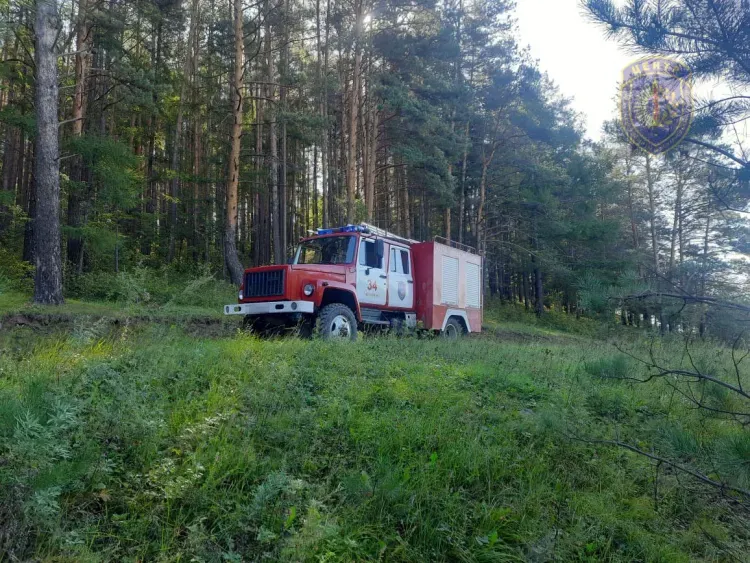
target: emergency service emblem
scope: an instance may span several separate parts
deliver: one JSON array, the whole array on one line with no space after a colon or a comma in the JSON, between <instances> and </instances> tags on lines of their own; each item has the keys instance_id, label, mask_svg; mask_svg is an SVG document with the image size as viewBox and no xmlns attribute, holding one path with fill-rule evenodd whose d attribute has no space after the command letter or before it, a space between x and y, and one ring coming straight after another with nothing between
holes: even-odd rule
<instances>
[{"instance_id":1,"label":"emergency service emblem","mask_svg":"<svg viewBox=\"0 0 750 563\"><path fill-rule=\"evenodd\" d=\"M622 127L629 141L636 146L652 154L660 154L668 151L680 143L687 134L691 126L693 113L692 74L686 65L676 60L664 57L652 56L633 62L624 69L620 101L620 110Z\"/></svg>"},{"instance_id":2,"label":"emergency service emblem","mask_svg":"<svg viewBox=\"0 0 750 563\"><path fill-rule=\"evenodd\" d=\"M398 284L398 295L399 299L403 301L405 299L407 290L406 283L402 281L401 280Z\"/></svg>"}]
</instances>

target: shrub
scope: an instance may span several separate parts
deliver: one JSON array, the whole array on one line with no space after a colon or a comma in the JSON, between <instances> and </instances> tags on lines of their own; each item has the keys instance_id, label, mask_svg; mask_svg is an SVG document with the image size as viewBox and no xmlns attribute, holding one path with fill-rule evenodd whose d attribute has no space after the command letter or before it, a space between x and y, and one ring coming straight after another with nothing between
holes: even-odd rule
<instances>
[{"instance_id":1,"label":"shrub","mask_svg":"<svg viewBox=\"0 0 750 563\"><path fill-rule=\"evenodd\" d=\"M33 292L34 282L34 266L27 262L22 260L6 249L0 247L0 293L7 291L18 291L26 294Z\"/></svg>"},{"instance_id":2,"label":"shrub","mask_svg":"<svg viewBox=\"0 0 750 563\"><path fill-rule=\"evenodd\" d=\"M584 363L584 369L591 375L605 379L621 380L628 377L632 377L632 373L633 367L627 357L622 354L619 354L588 361Z\"/></svg>"},{"instance_id":3,"label":"shrub","mask_svg":"<svg viewBox=\"0 0 750 563\"><path fill-rule=\"evenodd\" d=\"M216 279L213 273L207 268L192 273L176 267L149 268L142 265L117 274L105 272L94 272L70 276L66 281L66 295L73 298L116 302L125 305L188 306L211 308L219 307L236 299L236 290L231 284Z\"/></svg>"}]
</instances>

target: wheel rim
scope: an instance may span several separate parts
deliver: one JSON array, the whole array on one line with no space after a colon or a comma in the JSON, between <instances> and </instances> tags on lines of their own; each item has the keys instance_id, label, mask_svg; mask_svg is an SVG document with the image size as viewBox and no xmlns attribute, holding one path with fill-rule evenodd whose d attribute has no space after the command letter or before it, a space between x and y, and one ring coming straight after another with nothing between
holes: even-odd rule
<instances>
[{"instance_id":1,"label":"wheel rim","mask_svg":"<svg viewBox=\"0 0 750 563\"><path fill-rule=\"evenodd\" d=\"M452 324L448 324L445 329L445 334L446 338L450 338L453 339L457 338L457 331L456 327Z\"/></svg>"},{"instance_id":2,"label":"wheel rim","mask_svg":"<svg viewBox=\"0 0 750 563\"><path fill-rule=\"evenodd\" d=\"M336 315L332 320L330 324L330 332L331 336L339 338L345 338L350 337L351 333L351 325L349 320L343 315Z\"/></svg>"}]
</instances>

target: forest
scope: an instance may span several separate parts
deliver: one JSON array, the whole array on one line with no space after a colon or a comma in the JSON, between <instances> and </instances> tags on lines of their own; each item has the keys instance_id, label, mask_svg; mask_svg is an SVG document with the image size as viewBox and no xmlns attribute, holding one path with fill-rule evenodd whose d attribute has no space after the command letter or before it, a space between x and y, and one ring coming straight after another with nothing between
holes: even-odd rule
<instances>
[{"instance_id":1,"label":"forest","mask_svg":"<svg viewBox=\"0 0 750 563\"><path fill-rule=\"evenodd\" d=\"M588 26L633 57L669 56L689 69L694 93L685 137L668 151L646 151L626 133L618 85L612 84L611 118L593 135L570 93L558 86L520 36L518 0L0 0L0 561L746 561L750 548L750 339L750 139L750 3L746 0L577 0L569 5ZM441 238L483 256L482 331L451 343L429 334L365 333L356 343L297 337L261 338L222 314L222 305L236 302L245 267L288 263L299 240L320 229L364 222L419 242ZM561 41L574 40L560 25Z\"/></svg>"},{"instance_id":2,"label":"forest","mask_svg":"<svg viewBox=\"0 0 750 563\"><path fill-rule=\"evenodd\" d=\"M238 285L243 267L286 261L299 238L319 227L367 221L407 237L427 240L436 234L475 247L487 256L486 289L490 295L522 303L539 314L552 307L578 314L600 308L602 295L613 288L623 294L653 291L734 299L742 294L746 267L740 258L746 247L744 162L721 134L738 122L749 104L744 96L700 104L690 139L665 155L654 156L631 145L613 118L600 142L585 140L580 117L517 40L512 1L407 2L273 1L262 2L78 0L74 2L39 2L57 14L50 20L58 94L40 104L35 98L35 9L28 1L3 3L1 98L2 186L0 201L0 265L14 283L32 282L34 266L48 287L36 296L39 302L60 302L64 297L100 293L104 278L137 268L165 269L179 276L203 270ZM58 118L59 180L39 178L35 140L45 121ZM657 321L669 330L669 306L632 303L625 322ZM696 69L711 77L724 69L699 48ZM742 60L728 70L741 85L749 76ZM591 13L606 23L607 9L592 2ZM33 221L43 210L46 220Z\"/></svg>"}]
</instances>

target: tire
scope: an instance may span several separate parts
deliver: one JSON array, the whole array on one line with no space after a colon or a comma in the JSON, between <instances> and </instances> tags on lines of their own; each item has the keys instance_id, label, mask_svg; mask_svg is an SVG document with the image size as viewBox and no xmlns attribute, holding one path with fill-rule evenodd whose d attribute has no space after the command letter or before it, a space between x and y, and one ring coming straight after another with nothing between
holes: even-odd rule
<instances>
[{"instance_id":1,"label":"tire","mask_svg":"<svg viewBox=\"0 0 750 563\"><path fill-rule=\"evenodd\" d=\"M346 305L339 303L333 303L323 307L316 319L317 332L322 339L330 340L337 339L347 339L353 341L357 339L357 320L352 310Z\"/></svg>"},{"instance_id":2,"label":"tire","mask_svg":"<svg viewBox=\"0 0 750 563\"><path fill-rule=\"evenodd\" d=\"M465 334L465 330L463 324L453 316L447 322L445 328L442 332L443 337L447 339L455 340L461 337Z\"/></svg>"}]
</instances>

